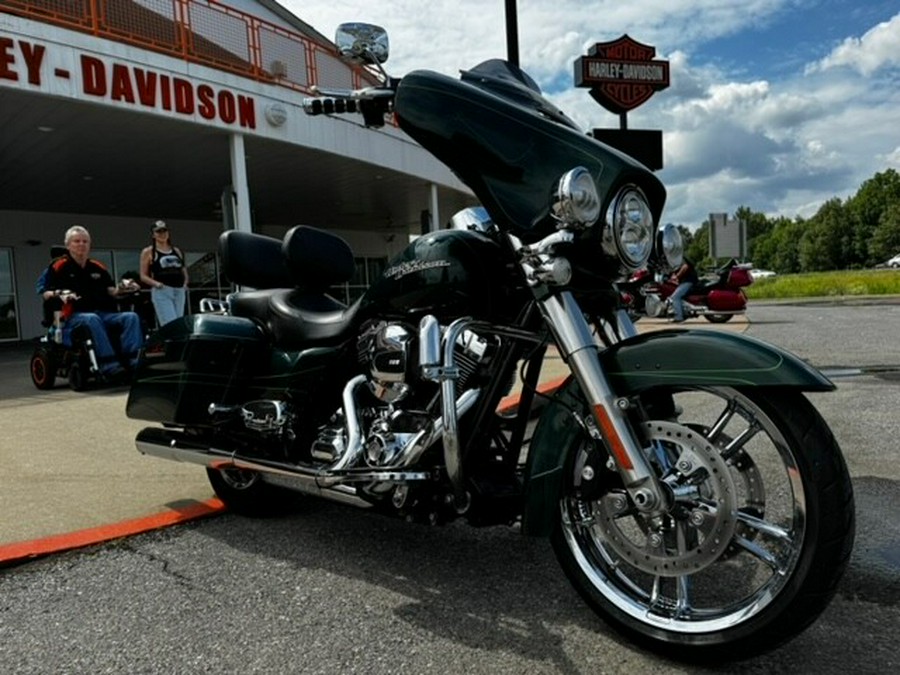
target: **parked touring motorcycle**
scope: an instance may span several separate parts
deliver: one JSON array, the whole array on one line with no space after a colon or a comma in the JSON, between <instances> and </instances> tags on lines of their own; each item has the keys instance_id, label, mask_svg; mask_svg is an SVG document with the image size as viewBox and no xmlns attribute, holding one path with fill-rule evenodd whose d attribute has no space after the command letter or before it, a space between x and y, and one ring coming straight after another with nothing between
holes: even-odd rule
<instances>
[{"instance_id":1,"label":"parked touring motorcycle","mask_svg":"<svg viewBox=\"0 0 900 675\"><path fill-rule=\"evenodd\" d=\"M748 299L742 289L754 282L747 265L731 260L711 275L701 278L683 300L684 317L689 318L701 316L712 323L726 323L736 315L745 314ZM620 291L626 294L625 303L633 320L643 315L660 318L673 315L671 297L679 285L671 276L667 276L664 271L646 268L635 272L623 283L619 284Z\"/></svg>"},{"instance_id":2,"label":"parked touring motorcycle","mask_svg":"<svg viewBox=\"0 0 900 675\"><path fill-rule=\"evenodd\" d=\"M354 259L343 239L312 227L296 226L281 241L245 232L226 231L219 244L229 280L250 289L232 293L222 310L185 317L161 328L147 340L127 404L128 416L157 423L136 436L141 453L204 465L216 492L234 513L263 514L283 507L286 494L305 493L434 525L462 517L474 525L516 525L524 534L548 536L563 570L591 608L637 642L685 658L729 658L769 649L802 631L826 607L847 564L854 534L854 495L838 443L803 393L833 390L833 384L803 361L766 343L716 331L670 330L639 336L620 305L614 282L667 252L654 247L665 191L654 175L631 159L587 136L545 99L529 77L510 63L490 60L455 78L423 70L354 92L326 92L306 102L309 114L361 110L367 125L379 125L392 112L400 128L446 164L471 188L491 218L474 229L448 229L416 238L357 303L347 308L328 297L325 289L350 278ZM387 35L378 27L353 24L340 27L337 41L345 57L379 67L387 54ZM549 344L558 350L572 374L545 406L534 406L543 355ZM516 415L497 410L518 372L524 384Z\"/></svg>"}]
</instances>

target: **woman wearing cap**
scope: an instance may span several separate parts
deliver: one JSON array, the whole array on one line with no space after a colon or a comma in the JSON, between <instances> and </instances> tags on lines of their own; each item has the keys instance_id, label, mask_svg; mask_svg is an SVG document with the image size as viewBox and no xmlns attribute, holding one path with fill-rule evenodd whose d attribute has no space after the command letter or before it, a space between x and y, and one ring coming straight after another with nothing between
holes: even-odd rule
<instances>
[{"instance_id":1,"label":"woman wearing cap","mask_svg":"<svg viewBox=\"0 0 900 675\"><path fill-rule=\"evenodd\" d=\"M169 228L164 221L158 220L151 227L153 243L142 251L140 261L140 277L142 282L151 287L151 298L160 327L183 315L185 310L186 291L189 279L183 253L171 243Z\"/></svg>"}]
</instances>

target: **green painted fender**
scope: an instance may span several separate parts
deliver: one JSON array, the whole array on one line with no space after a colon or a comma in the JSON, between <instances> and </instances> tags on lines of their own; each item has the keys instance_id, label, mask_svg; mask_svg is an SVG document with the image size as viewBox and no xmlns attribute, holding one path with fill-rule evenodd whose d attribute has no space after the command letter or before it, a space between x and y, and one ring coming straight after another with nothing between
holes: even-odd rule
<instances>
[{"instance_id":1,"label":"green painted fender","mask_svg":"<svg viewBox=\"0 0 900 675\"><path fill-rule=\"evenodd\" d=\"M635 336L600 353L600 361L616 394L632 395L657 386L735 386L788 387L806 391L829 391L835 388L830 380L794 355L764 342L735 333L706 330L667 330ZM572 411L585 414L584 403L574 379L562 385L542 413L532 437L526 474L527 488L523 525L523 533L541 536L550 534L556 516L566 452L585 433L575 420Z\"/></svg>"}]
</instances>

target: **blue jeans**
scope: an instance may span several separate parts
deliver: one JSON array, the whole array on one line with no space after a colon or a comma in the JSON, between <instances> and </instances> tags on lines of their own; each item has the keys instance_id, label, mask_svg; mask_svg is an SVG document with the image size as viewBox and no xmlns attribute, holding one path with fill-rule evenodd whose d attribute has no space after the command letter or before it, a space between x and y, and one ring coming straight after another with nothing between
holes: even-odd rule
<instances>
[{"instance_id":1,"label":"blue jeans","mask_svg":"<svg viewBox=\"0 0 900 675\"><path fill-rule=\"evenodd\" d=\"M177 287L164 286L161 288L151 288L151 300L154 307L158 323L160 327L184 315L185 307L186 289L182 287Z\"/></svg>"},{"instance_id":2,"label":"blue jeans","mask_svg":"<svg viewBox=\"0 0 900 675\"><path fill-rule=\"evenodd\" d=\"M683 299L690 291L693 286L693 282L683 282L676 288L671 297L672 306L675 321L684 321L683 303Z\"/></svg>"},{"instance_id":3,"label":"blue jeans","mask_svg":"<svg viewBox=\"0 0 900 675\"><path fill-rule=\"evenodd\" d=\"M96 313L78 312L69 317L66 322L63 336L65 345L72 347L72 330L80 326L85 326L89 329L98 363L102 373L109 374L121 370L124 363L132 367L136 365L143 341L143 337L140 320L135 312L100 312ZM110 340L108 332L111 328L118 333L120 349L118 355Z\"/></svg>"}]
</instances>

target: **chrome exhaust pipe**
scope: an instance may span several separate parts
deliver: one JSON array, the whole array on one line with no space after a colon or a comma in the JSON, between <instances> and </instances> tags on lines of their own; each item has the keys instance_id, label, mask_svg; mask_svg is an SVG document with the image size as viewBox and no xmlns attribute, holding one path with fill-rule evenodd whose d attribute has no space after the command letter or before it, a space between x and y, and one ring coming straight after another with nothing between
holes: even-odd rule
<instances>
[{"instance_id":1,"label":"chrome exhaust pipe","mask_svg":"<svg viewBox=\"0 0 900 675\"><path fill-rule=\"evenodd\" d=\"M398 482L429 480L428 472L360 469L330 470L267 460L251 459L238 456L235 452L210 447L187 438L181 432L156 428L146 428L138 433L135 441L137 449L141 454L179 462L190 463L214 469L243 469L257 472L265 482L306 494L365 508L371 507L371 503L359 497L353 483Z\"/></svg>"}]
</instances>

